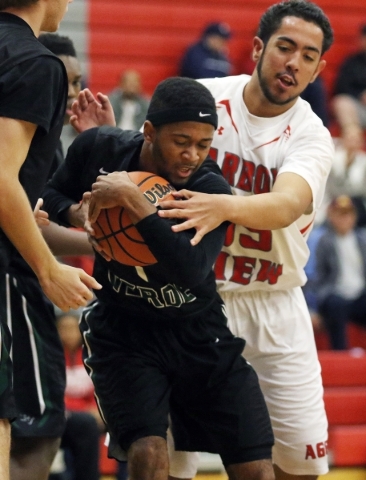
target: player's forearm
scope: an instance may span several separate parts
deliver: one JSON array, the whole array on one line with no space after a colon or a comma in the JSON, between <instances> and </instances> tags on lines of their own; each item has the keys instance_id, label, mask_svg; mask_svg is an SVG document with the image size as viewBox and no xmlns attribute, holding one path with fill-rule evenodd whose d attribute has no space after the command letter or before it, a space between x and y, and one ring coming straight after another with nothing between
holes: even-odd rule
<instances>
[{"instance_id":1,"label":"player's forearm","mask_svg":"<svg viewBox=\"0 0 366 480\"><path fill-rule=\"evenodd\" d=\"M43 235L46 241L54 255L93 255L94 253L91 245L88 240L87 235L85 231L80 231L63 227L51 222L49 226L42 227Z\"/></svg>"},{"instance_id":2,"label":"player's forearm","mask_svg":"<svg viewBox=\"0 0 366 480\"><path fill-rule=\"evenodd\" d=\"M30 205L27 197L19 182L3 178L0 182L0 188L2 193L0 205L0 226L11 241L39 278L46 274L50 267L57 262L53 256L44 239L40 230L37 225Z\"/></svg>"},{"instance_id":3,"label":"player's forearm","mask_svg":"<svg viewBox=\"0 0 366 480\"><path fill-rule=\"evenodd\" d=\"M124 191L123 200L123 205L126 209L132 222L135 224L157 211L156 207L149 202L148 201L136 185L131 184L131 188L127 191L128 192Z\"/></svg>"},{"instance_id":4,"label":"player's forearm","mask_svg":"<svg viewBox=\"0 0 366 480\"><path fill-rule=\"evenodd\" d=\"M252 196L226 196L222 199L221 208L223 211L222 216L230 222L250 228L262 230L273 230L287 227L295 221L302 213L301 208L294 204L287 194L271 192ZM219 201L217 207L220 208Z\"/></svg>"}]
</instances>

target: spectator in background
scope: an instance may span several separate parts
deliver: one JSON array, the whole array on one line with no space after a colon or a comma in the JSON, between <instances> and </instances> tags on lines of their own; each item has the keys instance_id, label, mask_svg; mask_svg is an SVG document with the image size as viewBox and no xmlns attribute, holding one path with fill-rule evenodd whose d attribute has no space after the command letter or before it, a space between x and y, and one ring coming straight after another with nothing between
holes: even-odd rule
<instances>
[{"instance_id":1,"label":"spectator in background","mask_svg":"<svg viewBox=\"0 0 366 480\"><path fill-rule=\"evenodd\" d=\"M350 126L342 131L342 136L336 143L335 153L330 174L327 181L324 198L322 205L317 214L316 221L317 225L324 223L327 213L327 207L332 200L338 196L343 195L347 195L351 197L355 197L356 206L360 217L360 221L364 226L366 223L366 211L364 205L366 198L366 154L363 148L364 143L363 134L359 128Z\"/></svg>"},{"instance_id":2,"label":"spectator in background","mask_svg":"<svg viewBox=\"0 0 366 480\"><path fill-rule=\"evenodd\" d=\"M147 111L149 104L149 99L142 94L141 78L139 73L134 70L127 70L122 73L119 86L108 95L110 101L115 115L116 125L123 130L139 130L142 126L146 118Z\"/></svg>"},{"instance_id":3,"label":"spectator in background","mask_svg":"<svg viewBox=\"0 0 366 480\"><path fill-rule=\"evenodd\" d=\"M185 53L182 59L179 74L180 76L194 78L192 79L205 78L225 77L231 74L232 66L228 56L228 41L231 37L231 31L228 24L222 22L218 23L211 23L205 28L199 41L190 46Z\"/></svg>"},{"instance_id":4,"label":"spectator in background","mask_svg":"<svg viewBox=\"0 0 366 480\"><path fill-rule=\"evenodd\" d=\"M360 28L360 49L358 52L348 56L341 65L335 82L334 97L332 101L332 106L335 117L342 130L351 125L356 126L361 129L366 129L366 24Z\"/></svg>"},{"instance_id":5,"label":"spectator in background","mask_svg":"<svg viewBox=\"0 0 366 480\"><path fill-rule=\"evenodd\" d=\"M328 105L327 102L327 95L323 79L319 75L313 83L309 83L305 90L302 92L301 97L305 100L310 104L312 109L317 116L322 120L324 125L327 127L329 126Z\"/></svg>"},{"instance_id":6,"label":"spectator in background","mask_svg":"<svg viewBox=\"0 0 366 480\"><path fill-rule=\"evenodd\" d=\"M356 208L350 196L342 195L334 199L329 206L327 215L328 223L325 231L318 241L316 249L315 280L315 289L318 311L329 334L332 349L342 350L348 347L346 326L349 320L366 326L366 230L356 227L357 217Z\"/></svg>"}]
</instances>

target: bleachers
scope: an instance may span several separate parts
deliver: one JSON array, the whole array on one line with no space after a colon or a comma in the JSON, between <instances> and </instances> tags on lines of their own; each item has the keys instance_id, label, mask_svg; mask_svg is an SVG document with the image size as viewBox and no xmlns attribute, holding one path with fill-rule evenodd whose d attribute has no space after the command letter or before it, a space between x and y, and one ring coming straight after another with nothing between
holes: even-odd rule
<instances>
[{"instance_id":1,"label":"bleachers","mask_svg":"<svg viewBox=\"0 0 366 480\"><path fill-rule=\"evenodd\" d=\"M347 351L339 351L323 350L319 351L319 358L322 368L322 373L324 388L324 398L329 424L329 440L328 445L331 465L336 467L353 466L366 466L366 351L360 348Z\"/></svg>"},{"instance_id":2,"label":"bleachers","mask_svg":"<svg viewBox=\"0 0 366 480\"><path fill-rule=\"evenodd\" d=\"M224 4L218 0L177 0L173 3L167 0L141 0L137 3L132 0L90 0L88 7L90 75L89 84L93 91L100 90L106 92L114 88L121 71L127 68L134 68L140 72L146 93L151 94L157 83L168 76L176 75L179 61L186 47L197 39L205 24L211 21L220 20L228 22L233 29L234 35L230 43L230 54L234 67L234 73L241 73L249 58L252 40L260 17L264 10L273 3L272 0L227 0ZM366 19L365 13L366 0L348 3L341 0L317 0L319 4L329 16L335 32L335 43L326 57L328 64L322 75L330 93L335 75L339 65L345 55L358 48L358 28Z\"/></svg>"}]
</instances>

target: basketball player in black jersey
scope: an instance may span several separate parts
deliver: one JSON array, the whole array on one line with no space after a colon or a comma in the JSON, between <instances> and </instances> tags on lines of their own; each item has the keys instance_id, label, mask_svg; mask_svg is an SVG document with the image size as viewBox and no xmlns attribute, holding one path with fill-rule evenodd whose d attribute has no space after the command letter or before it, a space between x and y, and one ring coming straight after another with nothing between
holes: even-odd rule
<instances>
[{"instance_id":1,"label":"basketball player in black jersey","mask_svg":"<svg viewBox=\"0 0 366 480\"><path fill-rule=\"evenodd\" d=\"M36 274L45 293L52 301L65 310L85 304L92 296L89 287L98 288L98 284L84 272L58 263L47 246L35 222L32 211L46 179L62 126L67 92L66 75L62 62L45 49L36 38L41 31L56 31L71 0L0 0L0 142L1 146L0 157L1 176L0 181L1 196L0 209L0 270L4 272L10 260L14 246L19 251ZM6 325L0 324L1 357L0 366L0 479L5 480L9 479L9 452L10 426L9 422L16 414L12 397L12 368L10 358L10 335Z\"/></svg>"},{"instance_id":2,"label":"basketball player in black jersey","mask_svg":"<svg viewBox=\"0 0 366 480\"><path fill-rule=\"evenodd\" d=\"M224 305L217 293L212 267L223 243L227 225L223 224L206 236L197 248L191 246L192 230L176 236L171 230L171 221L164 221L128 176L127 171L149 171L166 178L177 188L185 187L200 192L230 194L230 189L213 160L206 159L217 123L215 102L208 90L196 81L177 77L162 81L153 94L143 132L124 131L111 127L95 128L80 134L70 147L65 162L55 173L44 192L45 207L52 220L66 226L84 226L93 234L90 223L97 218L99 209L119 205L124 206L133 222L159 263L144 268L121 265L96 253L94 275L104 288L96 292L97 300L83 311L81 326L84 339L85 364L95 385L98 407L111 435L110 454L119 460L126 451L130 480L162 480L168 477L168 460L166 434L170 414L176 450L186 451L207 451L220 454L230 479L274 480L271 456L273 438L268 414L255 372L240 355L246 342L233 336L227 327ZM90 219L86 218L85 211L78 202L88 199L91 190ZM100 176L100 171L113 173Z\"/></svg>"}]
</instances>

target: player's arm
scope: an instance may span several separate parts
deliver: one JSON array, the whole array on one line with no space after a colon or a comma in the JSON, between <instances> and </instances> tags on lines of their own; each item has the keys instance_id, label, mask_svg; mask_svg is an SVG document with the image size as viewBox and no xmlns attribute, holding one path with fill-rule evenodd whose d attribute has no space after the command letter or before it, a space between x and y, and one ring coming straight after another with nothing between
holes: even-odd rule
<instances>
[{"instance_id":1,"label":"player's arm","mask_svg":"<svg viewBox=\"0 0 366 480\"><path fill-rule=\"evenodd\" d=\"M89 208L89 219L91 223L95 222L102 208L111 208L117 206L121 206L125 207L133 223L136 223L152 213L156 213L157 210L155 206L148 202L139 188L136 184L132 182L127 172L113 172L107 175L98 176L95 183L92 186Z\"/></svg>"},{"instance_id":2,"label":"player's arm","mask_svg":"<svg viewBox=\"0 0 366 480\"><path fill-rule=\"evenodd\" d=\"M161 210L157 213L164 218L170 218L187 219L182 223L173 226L173 231L178 232L192 228L196 228L196 234L192 240L192 244L197 244L203 236L226 220L250 228L264 230L273 230L286 227L292 223L298 218L312 205L312 191L305 179L295 173L283 173L278 176L271 192L258 195L248 196L210 195L183 190L174 195L183 200L161 202L162 207L170 210Z\"/></svg>"},{"instance_id":3,"label":"player's arm","mask_svg":"<svg viewBox=\"0 0 366 480\"><path fill-rule=\"evenodd\" d=\"M19 181L19 172L28 152L30 144L37 126L28 122L8 118L0 117L0 167L1 171L0 182L1 195L0 208L0 226L11 241L36 274L45 293L51 301L64 310L86 304L92 297L91 288L100 288L99 284L82 270L59 264L50 251L36 223L32 210L25 192Z\"/></svg>"},{"instance_id":4,"label":"player's arm","mask_svg":"<svg viewBox=\"0 0 366 480\"><path fill-rule=\"evenodd\" d=\"M48 213L41 209L43 203L43 199L39 198L34 210L34 214L37 224L41 229L44 237L53 254L57 256L91 255L93 254L93 250L88 240L88 237L86 233L80 230L70 229L60 226L53 222L50 222L48 218Z\"/></svg>"},{"instance_id":5,"label":"player's arm","mask_svg":"<svg viewBox=\"0 0 366 480\"><path fill-rule=\"evenodd\" d=\"M130 218L158 261L160 266L168 271L171 280L189 288L198 284L206 278L222 247L224 241L227 225L222 225L210 232L198 248L191 245L191 241L194 231L182 232L178 235L171 230L172 222L158 216L156 207L147 201L145 197L138 187L130 179L127 172L115 172L98 178L92 187L89 218L91 223L97 219L101 208L109 208L119 205L126 209ZM219 176L213 180L211 175L210 185L218 191L231 191L225 181ZM204 181L207 187L208 180Z\"/></svg>"},{"instance_id":6,"label":"player's arm","mask_svg":"<svg viewBox=\"0 0 366 480\"><path fill-rule=\"evenodd\" d=\"M42 227L42 232L45 239L53 254L57 256L91 255L95 254L88 240L88 237L85 231L70 229L58 225L51 221L48 226Z\"/></svg>"}]
</instances>

